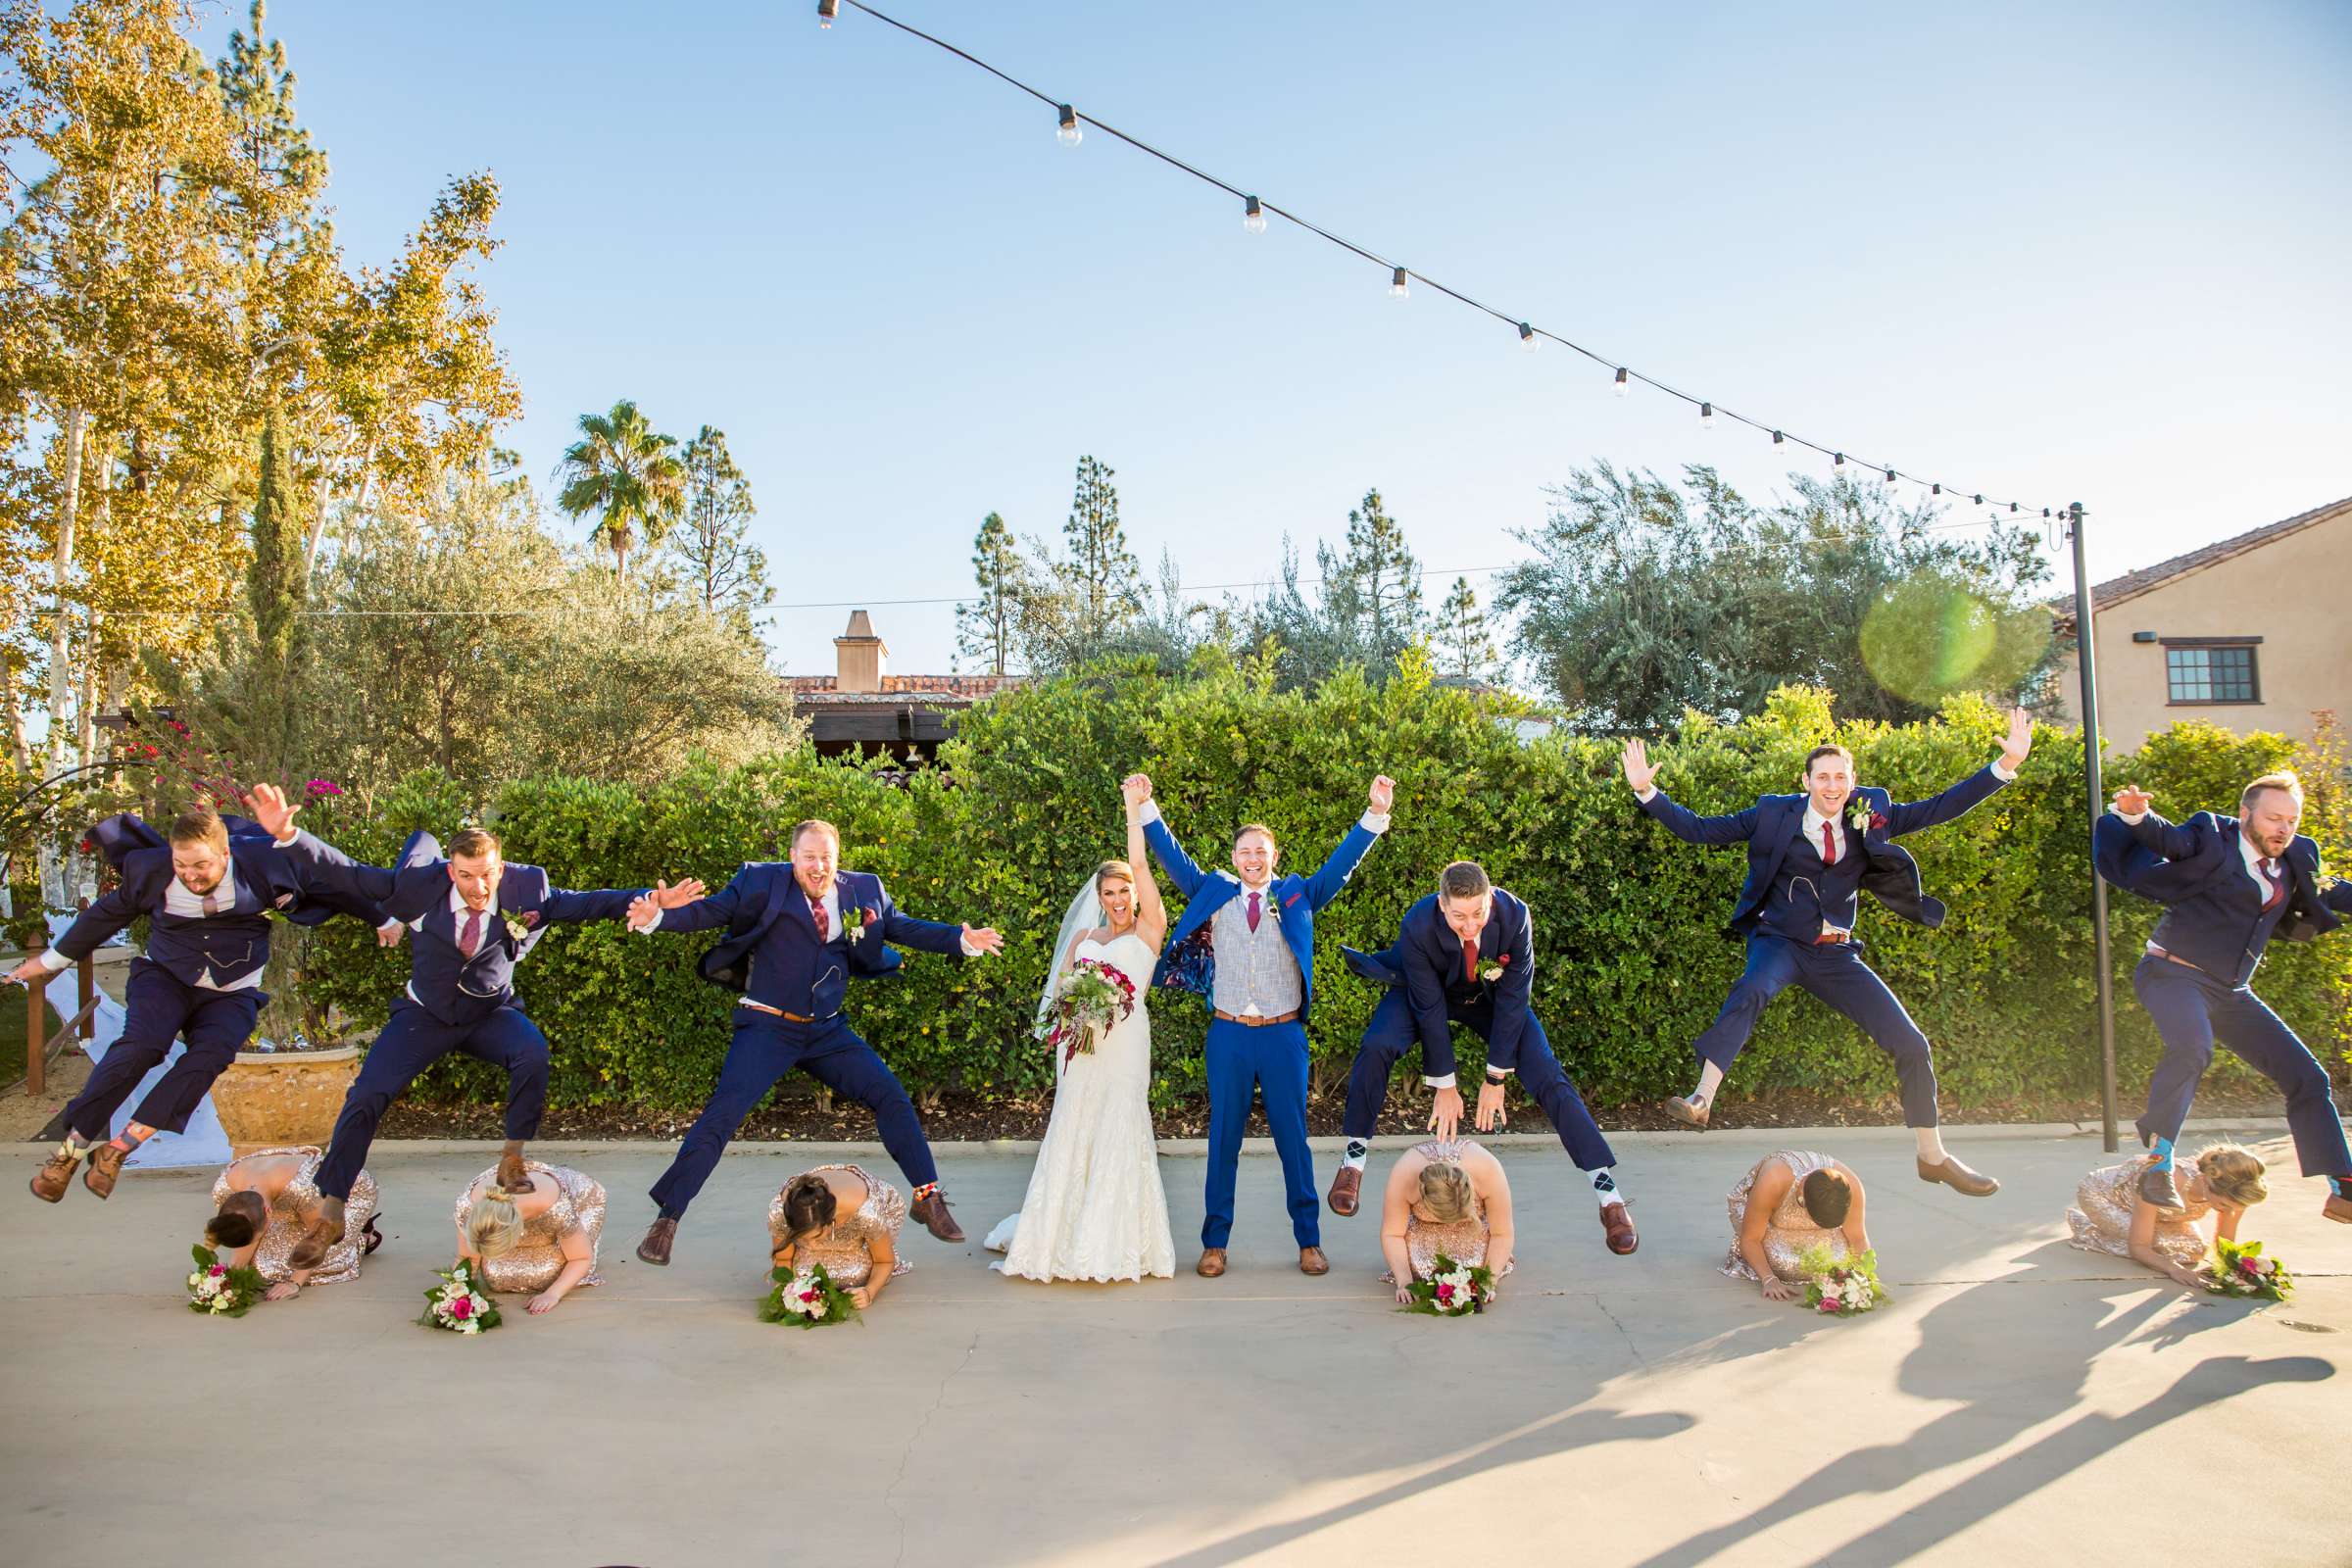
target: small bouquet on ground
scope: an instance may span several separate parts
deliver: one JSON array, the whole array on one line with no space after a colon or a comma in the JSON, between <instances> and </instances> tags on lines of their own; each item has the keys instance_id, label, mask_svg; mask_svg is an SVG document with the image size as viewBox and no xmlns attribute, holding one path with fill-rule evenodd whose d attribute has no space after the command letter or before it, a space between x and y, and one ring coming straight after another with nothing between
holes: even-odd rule
<instances>
[{"instance_id":1,"label":"small bouquet on ground","mask_svg":"<svg viewBox=\"0 0 2352 1568\"><path fill-rule=\"evenodd\" d=\"M216 1251L199 1244L191 1249L196 1268L187 1278L190 1310L212 1316L241 1317L268 1288L260 1271L248 1266L232 1268L220 1262Z\"/></svg>"},{"instance_id":2,"label":"small bouquet on ground","mask_svg":"<svg viewBox=\"0 0 2352 1568\"><path fill-rule=\"evenodd\" d=\"M1488 1267L1461 1265L1442 1252L1434 1258L1432 1276L1425 1280L1415 1279L1407 1288L1412 1300L1398 1310L1425 1315L1455 1316L1479 1313L1494 1298L1494 1274Z\"/></svg>"},{"instance_id":3,"label":"small bouquet on ground","mask_svg":"<svg viewBox=\"0 0 2352 1568\"><path fill-rule=\"evenodd\" d=\"M2241 1244L2218 1237L2214 1243L2215 1254L2203 1277L2208 1288L2221 1295L2278 1300L2287 1300L2293 1292L2293 1280L2287 1268L2276 1258L2265 1256L2260 1241Z\"/></svg>"},{"instance_id":4,"label":"small bouquet on ground","mask_svg":"<svg viewBox=\"0 0 2352 1568\"><path fill-rule=\"evenodd\" d=\"M1884 1301L1887 1296L1878 1277L1875 1250L1837 1257L1826 1245L1817 1244L1800 1255L1798 1266L1807 1279L1805 1307L1822 1313L1844 1316L1869 1311Z\"/></svg>"},{"instance_id":5,"label":"small bouquet on ground","mask_svg":"<svg viewBox=\"0 0 2352 1568\"><path fill-rule=\"evenodd\" d=\"M474 1278L469 1265L462 1260L450 1271L436 1271L445 1284L425 1292L428 1307L418 1320L419 1325L469 1335L499 1326L502 1316L492 1297Z\"/></svg>"},{"instance_id":6,"label":"small bouquet on ground","mask_svg":"<svg viewBox=\"0 0 2352 1568\"><path fill-rule=\"evenodd\" d=\"M858 1319L859 1314L849 1292L836 1283L820 1263L797 1270L785 1265L774 1268L771 1277L775 1284L760 1307L760 1319L765 1322L788 1324L806 1329Z\"/></svg>"},{"instance_id":7,"label":"small bouquet on ground","mask_svg":"<svg viewBox=\"0 0 2352 1568\"><path fill-rule=\"evenodd\" d=\"M1119 968L1095 958L1079 958L1057 987L1046 1014L1034 1032L1050 1046L1060 1047L1065 1067L1081 1051L1092 1053L1104 1033L1135 1010L1136 984Z\"/></svg>"}]
</instances>

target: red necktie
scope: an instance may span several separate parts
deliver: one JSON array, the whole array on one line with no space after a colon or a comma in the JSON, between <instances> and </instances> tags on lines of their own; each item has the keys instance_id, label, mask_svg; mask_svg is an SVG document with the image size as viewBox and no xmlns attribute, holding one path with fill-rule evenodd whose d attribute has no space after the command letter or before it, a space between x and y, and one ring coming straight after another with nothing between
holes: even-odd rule
<instances>
[{"instance_id":1,"label":"red necktie","mask_svg":"<svg viewBox=\"0 0 2352 1568\"><path fill-rule=\"evenodd\" d=\"M2262 906L2265 913L2285 896L2285 879L2278 873L2276 860L2266 857L2261 862L2261 867L2271 890Z\"/></svg>"},{"instance_id":2,"label":"red necktie","mask_svg":"<svg viewBox=\"0 0 2352 1568\"><path fill-rule=\"evenodd\" d=\"M1247 921L1250 931L1253 933L1258 929L1261 916L1261 893L1253 891L1250 895L1250 899L1247 910Z\"/></svg>"},{"instance_id":3,"label":"red necktie","mask_svg":"<svg viewBox=\"0 0 2352 1568\"><path fill-rule=\"evenodd\" d=\"M1464 967L1465 982L1474 984L1477 978L1478 939L1472 938L1463 940Z\"/></svg>"},{"instance_id":4,"label":"red necktie","mask_svg":"<svg viewBox=\"0 0 2352 1568\"><path fill-rule=\"evenodd\" d=\"M1821 827L1823 848L1822 857L1825 864L1834 864L1837 858L1837 851L1832 822L1825 820Z\"/></svg>"},{"instance_id":5,"label":"red necktie","mask_svg":"<svg viewBox=\"0 0 2352 1568\"><path fill-rule=\"evenodd\" d=\"M820 944L829 940L829 921L821 900L810 900L811 915Z\"/></svg>"},{"instance_id":6,"label":"red necktie","mask_svg":"<svg viewBox=\"0 0 2352 1568\"><path fill-rule=\"evenodd\" d=\"M462 956L469 960L477 952L480 940L482 915L481 911L469 909L467 919L459 939L459 945Z\"/></svg>"}]
</instances>

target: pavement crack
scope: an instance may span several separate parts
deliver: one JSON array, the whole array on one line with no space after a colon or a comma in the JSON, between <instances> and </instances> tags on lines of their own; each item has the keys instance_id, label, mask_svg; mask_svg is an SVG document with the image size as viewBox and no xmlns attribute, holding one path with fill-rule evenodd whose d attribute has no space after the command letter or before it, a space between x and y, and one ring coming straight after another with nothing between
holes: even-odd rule
<instances>
[{"instance_id":1,"label":"pavement crack","mask_svg":"<svg viewBox=\"0 0 2352 1568\"><path fill-rule=\"evenodd\" d=\"M1624 1325L1610 1309L1604 1300L1596 1294L1593 1298L1594 1303L1608 1319L1624 1340L1637 1364L1646 1369L1648 1364Z\"/></svg>"},{"instance_id":2,"label":"pavement crack","mask_svg":"<svg viewBox=\"0 0 2352 1568\"><path fill-rule=\"evenodd\" d=\"M980 1337L977 1330L960 1360L944 1375L931 1402L915 1425L902 1450L897 1471L885 1492L883 1500L898 1528L897 1547L893 1560L893 1568L899 1568L905 1558L906 1520L895 1501L896 1493L905 1480L912 1450L925 1432L932 1418L942 1406L948 1386L966 1368L976 1352Z\"/></svg>"}]
</instances>

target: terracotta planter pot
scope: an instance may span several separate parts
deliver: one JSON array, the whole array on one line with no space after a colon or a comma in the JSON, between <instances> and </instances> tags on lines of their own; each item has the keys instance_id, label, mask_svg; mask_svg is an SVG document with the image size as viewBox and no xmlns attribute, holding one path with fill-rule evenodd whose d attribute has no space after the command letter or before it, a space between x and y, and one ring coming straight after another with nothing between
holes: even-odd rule
<instances>
[{"instance_id":1,"label":"terracotta planter pot","mask_svg":"<svg viewBox=\"0 0 2352 1568\"><path fill-rule=\"evenodd\" d=\"M361 1063L362 1051L354 1044L302 1052L242 1052L212 1086L212 1099L236 1157L263 1148L303 1145L325 1146Z\"/></svg>"}]
</instances>

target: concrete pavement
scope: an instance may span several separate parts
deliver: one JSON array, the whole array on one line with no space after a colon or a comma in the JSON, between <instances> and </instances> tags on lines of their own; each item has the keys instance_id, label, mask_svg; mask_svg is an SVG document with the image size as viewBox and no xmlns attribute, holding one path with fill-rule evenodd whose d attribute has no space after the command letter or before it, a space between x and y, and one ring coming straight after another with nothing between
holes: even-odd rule
<instances>
[{"instance_id":1,"label":"concrete pavement","mask_svg":"<svg viewBox=\"0 0 2352 1568\"><path fill-rule=\"evenodd\" d=\"M326 1556L361 1565L453 1556L487 1565L781 1563L1062 1564L1388 1563L1411 1556L1498 1564L1959 1563L2058 1552L2078 1563L2139 1563L2230 1527L2256 1533L2241 1554L2267 1565L2345 1563L2351 1230L2326 1223L2274 1124L2240 1131L2273 1164L2273 1198L2247 1223L2305 1279L2288 1306L2196 1300L2132 1265L2064 1247L2061 1215L2098 1142L2061 1129L1952 1129L1951 1147L2006 1185L1981 1202L1916 1181L1900 1129L1617 1136L1642 1247L1631 1259L1605 1252L1588 1190L1553 1143L1510 1140L1521 1262L1494 1312L1465 1323L1398 1315L1379 1280L1376 1211L1324 1223L1332 1275L1298 1274L1269 1149L1245 1158L1231 1273L1214 1283L1192 1277L1202 1167L1197 1152L1163 1156L1181 1273L1133 1287L1039 1286L989 1272L976 1238L1018 1201L1031 1161L1014 1146L943 1148L940 1160L971 1246L908 1237L914 1267L858 1325L808 1334L760 1324L766 1201L783 1179L841 1146L738 1145L687 1220L667 1271L633 1259L665 1149L615 1144L541 1152L595 1173L613 1194L599 1288L469 1341L412 1324L451 1249L451 1202L494 1146L377 1146L387 1242L359 1279L220 1322L184 1310L184 1257L208 1211L209 1171L132 1172L103 1206L77 1188L59 1208L0 1196L8 1435L0 1441L0 1561L204 1554ZM1722 1195L1756 1156L1788 1146L1827 1148L1863 1174L1891 1303L1866 1320L1823 1322L1716 1273L1729 1235ZM12 1183L29 1175L42 1151L15 1145ZM850 1155L896 1179L876 1149Z\"/></svg>"}]
</instances>

